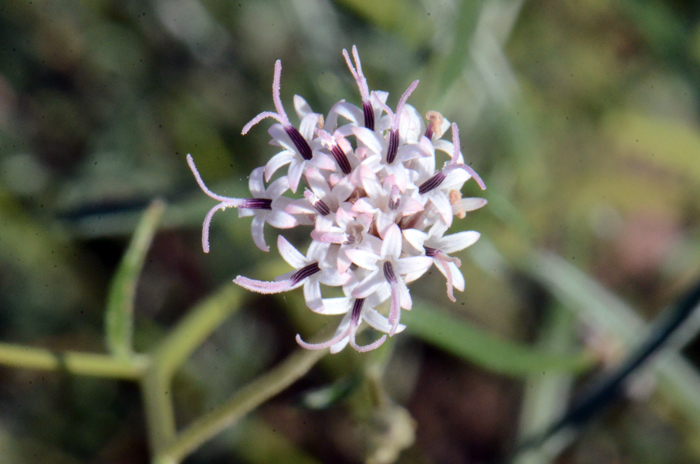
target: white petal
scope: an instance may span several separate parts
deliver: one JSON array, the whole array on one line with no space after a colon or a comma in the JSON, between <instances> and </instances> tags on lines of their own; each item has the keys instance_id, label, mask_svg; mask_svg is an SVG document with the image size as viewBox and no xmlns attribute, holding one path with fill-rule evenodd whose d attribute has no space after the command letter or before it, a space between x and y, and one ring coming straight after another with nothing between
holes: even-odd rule
<instances>
[{"instance_id":1,"label":"white petal","mask_svg":"<svg viewBox=\"0 0 700 464\"><path fill-rule=\"evenodd\" d=\"M422 252L423 248L423 244L428 237L427 233L414 229L405 229L403 232L403 236L409 244L417 250Z\"/></svg>"},{"instance_id":2,"label":"white petal","mask_svg":"<svg viewBox=\"0 0 700 464\"><path fill-rule=\"evenodd\" d=\"M303 97L298 95L294 95L293 103L297 114L300 120L304 118L308 114L313 112L310 106Z\"/></svg>"},{"instance_id":3,"label":"white petal","mask_svg":"<svg viewBox=\"0 0 700 464\"><path fill-rule=\"evenodd\" d=\"M402 279L398 279L400 302L401 308L408 310L412 309L412 300L410 296L410 293L406 285Z\"/></svg>"},{"instance_id":4,"label":"white petal","mask_svg":"<svg viewBox=\"0 0 700 464\"><path fill-rule=\"evenodd\" d=\"M365 298L367 297L376 291L383 285L388 285L382 273L381 275L378 269L368 275L365 279L356 286L352 292L352 296L359 298Z\"/></svg>"},{"instance_id":5,"label":"white petal","mask_svg":"<svg viewBox=\"0 0 700 464\"><path fill-rule=\"evenodd\" d=\"M265 167L265 176L268 181L274 174L278 169L287 164L288 164L294 159L295 153L292 151L287 150L279 153L273 156L268 162Z\"/></svg>"},{"instance_id":6,"label":"white petal","mask_svg":"<svg viewBox=\"0 0 700 464\"><path fill-rule=\"evenodd\" d=\"M339 298L329 298L323 299L323 308L319 313L326 315L335 315L344 314L351 310L355 298L349 297L341 297Z\"/></svg>"},{"instance_id":7,"label":"white petal","mask_svg":"<svg viewBox=\"0 0 700 464\"><path fill-rule=\"evenodd\" d=\"M320 169L325 170L332 171L336 169L336 164L333 157L319 151L315 151L312 158L309 163Z\"/></svg>"},{"instance_id":8,"label":"white petal","mask_svg":"<svg viewBox=\"0 0 700 464\"><path fill-rule=\"evenodd\" d=\"M271 225L276 228L281 229L288 229L296 227L298 223L294 216L283 211L272 211L264 216L265 220Z\"/></svg>"},{"instance_id":9,"label":"white petal","mask_svg":"<svg viewBox=\"0 0 700 464\"><path fill-rule=\"evenodd\" d=\"M295 193L298 187L299 182L305 166L305 162L296 157L291 161L288 172L288 176L290 188L293 193Z\"/></svg>"},{"instance_id":10,"label":"white petal","mask_svg":"<svg viewBox=\"0 0 700 464\"><path fill-rule=\"evenodd\" d=\"M317 279L309 278L304 283L304 295L305 301L307 305L312 311L319 312L323 312L323 304L322 300L321 295L320 285Z\"/></svg>"},{"instance_id":11,"label":"white petal","mask_svg":"<svg viewBox=\"0 0 700 464\"><path fill-rule=\"evenodd\" d=\"M265 189L263 181L263 173L266 168L258 167L252 171L249 177L249 189L252 195L257 198L262 197L265 193Z\"/></svg>"},{"instance_id":12,"label":"white petal","mask_svg":"<svg viewBox=\"0 0 700 464\"><path fill-rule=\"evenodd\" d=\"M460 200L459 206L461 210L467 212L475 210L480 208L487 204L487 200L480 198L464 198Z\"/></svg>"},{"instance_id":13,"label":"white petal","mask_svg":"<svg viewBox=\"0 0 700 464\"><path fill-rule=\"evenodd\" d=\"M348 249L345 253L352 262L358 266L368 270L372 270L377 269L377 262L380 258L380 256L372 252L360 249Z\"/></svg>"},{"instance_id":14,"label":"white petal","mask_svg":"<svg viewBox=\"0 0 700 464\"><path fill-rule=\"evenodd\" d=\"M401 275L417 273L424 273L429 269L433 262L433 258L425 256L416 256L414 257L410 257L398 259L394 263L394 269L395 273Z\"/></svg>"},{"instance_id":15,"label":"white petal","mask_svg":"<svg viewBox=\"0 0 700 464\"><path fill-rule=\"evenodd\" d=\"M381 256L384 260L390 257L398 259L401 252L402 240L402 236L398 225L394 224L388 228L384 236L381 251Z\"/></svg>"},{"instance_id":16,"label":"white petal","mask_svg":"<svg viewBox=\"0 0 700 464\"><path fill-rule=\"evenodd\" d=\"M261 215L256 215L253 219L251 225L252 237L257 247L263 251L269 251L269 248L266 244L264 236L264 230L265 218Z\"/></svg>"},{"instance_id":17,"label":"white petal","mask_svg":"<svg viewBox=\"0 0 700 464\"><path fill-rule=\"evenodd\" d=\"M439 241L439 249L444 253L448 254L465 249L475 243L480 238L480 233L475 231L464 231L443 237Z\"/></svg>"},{"instance_id":18,"label":"white petal","mask_svg":"<svg viewBox=\"0 0 700 464\"><path fill-rule=\"evenodd\" d=\"M452 223L453 218L452 207L446 195L440 191L436 191L431 197L431 201L445 223L446 223L449 227Z\"/></svg>"},{"instance_id":19,"label":"white petal","mask_svg":"<svg viewBox=\"0 0 700 464\"><path fill-rule=\"evenodd\" d=\"M374 309L365 305L365 308L363 308L362 314L364 321L373 328L381 332L388 333L392 329L386 317L382 315Z\"/></svg>"},{"instance_id":20,"label":"white petal","mask_svg":"<svg viewBox=\"0 0 700 464\"><path fill-rule=\"evenodd\" d=\"M287 176L284 176L277 179L271 184L269 185L267 190L265 193L265 197L273 200L281 196L285 192L289 189L289 181ZM252 176L251 179L252 182Z\"/></svg>"},{"instance_id":21,"label":"white petal","mask_svg":"<svg viewBox=\"0 0 700 464\"><path fill-rule=\"evenodd\" d=\"M283 259L289 264L296 269L299 269L309 264L304 255L303 255L288 241L282 236L282 235L278 236L277 244L279 252Z\"/></svg>"},{"instance_id":22,"label":"white petal","mask_svg":"<svg viewBox=\"0 0 700 464\"><path fill-rule=\"evenodd\" d=\"M319 170L313 167L308 167L304 174L308 184L312 191L322 199L330 193L330 189L326 180Z\"/></svg>"},{"instance_id":23,"label":"white petal","mask_svg":"<svg viewBox=\"0 0 700 464\"><path fill-rule=\"evenodd\" d=\"M375 132L368 129L364 127L353 127L353 133L360 142L373 154L381 154L382 150L382 140L377 136Z\"/></svg>"}]
</instances>

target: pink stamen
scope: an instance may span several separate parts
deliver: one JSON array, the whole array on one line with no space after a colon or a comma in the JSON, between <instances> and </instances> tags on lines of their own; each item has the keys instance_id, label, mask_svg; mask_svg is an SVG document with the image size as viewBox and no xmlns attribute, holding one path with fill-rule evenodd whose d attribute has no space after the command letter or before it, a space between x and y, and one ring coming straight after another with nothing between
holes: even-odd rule
<instances>
[{"instance_id":1,"label":"pink stamen","mask_svg":"<svg viewBox=\"0 0 700 464\"><path fill-rule=\"evenodd\" d=\"M255 292L263 294L271 294L283 292L291 290L297 286L292 284L291 280L286 280L278 282L272 282L260 281L252 279L239 275L232 281L242 287Z\"/></svg>"},{"instance_id":2,"label":"pink stamen","mask_svg":"<svg viewBox=\"0 0 700 464\"><path fill-rule=\"evenodd\" d=\"M343 55L350 71L354 78L357 84L363 101L369 101L370 97L369 90L366 79L363 73L357 48L354 44L352 50L356 68L352 65L349 55L346 49L343 49Z\"/></svg>"},{"instance_id":3,"label":"pink stamen","mask_svg":"<svg viewBox=\"0 0 700 464\"><path fill-rule=\"evenodd\" d=\"M466 164L458 163L458 161L460 150L460 144L459 131L456 123L452 123L453 143L453 156L447 167L443 170L447 175L451 170L461 168L468 172L474 179L482 190L486 189L485 183L476 172L475 170Z\"/></svg>"},{"instance_id":4,"label":"pink stamen","mask_svg":"<svg viewBox=\"0 0 700 464\"><path fill-rule=\"evenodd\" d=\"M400 298L399 293L398 282L394 281L393 283L390 283L391 295L391 303L388 321L391 326L391 329L388 336L393 336L398 328L400 315Z\"/></svg>"},{"instance_id":5,"label":"pink stamen","mask_svg":"<svg viewBox=\"0 0 700 464\"><path fill-rule=\"evenodd\" d=\"M282 65L281 60L277 60L275 64L275 68L272 88L273 92L273 100L277 113L269 112L265 112L261 113L245 125L242 131L242 135L244 135L255 125L264 119L269 117L274 119L281 123L285 128L291 125L282 104L280 96L280 85Z\"/></svg>"},{"instance_id":6,"label":"pink stamen","mask_svg":"<svg viewBox=\"0 0 700 464\"><path fill-rule=\"evenodd\" d=\"M350 335L353 326L349 326L346 330L342 332L337 336L325 342L314 344L304 342L301 338L299 334L296 335L296 340L299 345L303 348L311 350L319 350L331 347L333 345L341 341Z\"/></svg>"}]
</instances>

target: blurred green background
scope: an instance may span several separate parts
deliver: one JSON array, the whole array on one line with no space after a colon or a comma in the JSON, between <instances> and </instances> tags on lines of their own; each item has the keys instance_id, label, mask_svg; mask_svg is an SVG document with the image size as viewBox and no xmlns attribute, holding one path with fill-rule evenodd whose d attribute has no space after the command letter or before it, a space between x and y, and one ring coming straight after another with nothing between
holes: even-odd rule
<instances>
[{"instance_id":1,"label":"blurred green background","mask_svg":"<svg viewBox=\"0 0 700 464\"><path fill-rule=\"evenodd\" d=\"M274 60L283 59L282 99L291 114L293 94L303 95L315 110L325 114L339 98L359 104L359 95L340 52L356 43L371 90L389 90L391 106L414 78L422 81L409 101L422 113L436 109L460 127L463 153L489 186L483 193L471 182L462 194L486 197L490 204L453 225L453 230L480 230L483 239L461 256L467 287L454 305L445 296L444 278L435 271L412 286L412 294L493 335L566 353L584 349L605 366L613 365L631 340L617 312L597 300L582 272L634 309L631 313L649 321L694 282L700 273L700 3L679 1L431 0L272 0L250 1L192 0L5 0L0 3L0 341L65 350L104 352L103 320L107 287L142 210L157 196L168 202L162 226L149 252L136 296L136 344L141 351L153 346L194 303L239 274L264 280L275 275L264 267L278 258L253 247L248 220L231 211L214 216L211 254L200 250L200 221L213 202L201 193L186 165L185 154L192 153L206 183L220 195L246 196L248 174L277 152L269 144L265 123L241 137L241 127L259 112L272 109L271 86ZM494 373L432 340L417 326L394 340L384 373L387 392L417 420L416 441L399 459L409 463L490 463L503 459L540 414L552 420L576 385L568 375L554 378L558 393L547 393L535 378ZM0 366L0 463L148 463L148 447L139 390L131 383ZM363 413L346 400L319 410L303 406L305 392L357 374L366 358L348 350L325 361L295 387L199 450L186 463L361 462L363 454ZM329 321L299 307L298 293L282 299L253 297L204 344L178 376L174 388L178 424L187 424L290 352L297 332L307 333ZM635 381L629 396L596 420L552 463L667 463L700 462L700 411L683 406L700 399L662 391L663 381L648 375ZM684 353L692 363L700 359L700 343L690 342ZM530 391L544 395L544 405L530 407ZM302 245L305 230L284 234ZM269 450L291 453L282 461ZM277 235L267 229L268 244Z\"/></svg>"}]
</instances>

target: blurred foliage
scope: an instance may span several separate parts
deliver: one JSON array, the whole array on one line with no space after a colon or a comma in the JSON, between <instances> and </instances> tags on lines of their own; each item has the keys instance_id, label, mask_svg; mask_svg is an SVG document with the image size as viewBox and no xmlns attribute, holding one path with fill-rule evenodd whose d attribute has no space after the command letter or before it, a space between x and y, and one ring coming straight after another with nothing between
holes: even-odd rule
<instances>
[{"instance_id":1,"label":"blurred foliage","mask_svg":"<svg viewBox=\"0 0 700 464\"><path fill-rule=\"evenodd\" d=\"M153 350L196 304L239 274L266 279L286 271L252 246L248 221L231 212L214 217L211 254L201 253L199 224L211 203L197 188L183 158L191 152L211 189L230 196L244 195L248 173L275 154L262 127L240 137L243 124L272 105L270 89L274 59L283 58L282 97L285 104L299 93L320 113L342 97L357 104L359 97L340 51L357 44L371 88L389 91L392 104L415 77L422 82L410 101L419 111L436 110L460 125L464 154L486 181L488 205L452 227L479 230L483 238L462 259L467 288L454 305L446 299L443 277L436 271L411 287L412 293L473 332L525 346L547 335L552 307L568 311L587 304L553 300L562 296L546 282L559 282L603 313L603 323L584 310L556 336L579 354L583 350L601 360L601 369L614 364L631 340L604 322L619 317L619 304L603 304L576 272L582 271L634 309L638 321L652 318L700 275L700 4L691 2L584 0L389 1L347 0L125 0L36 0L2 2L0 9L0 340L55 352L104 353L104 310L110 283L141 214L154 197L165 198L169 206L146 257L134 296L135 350ZM460 349L433 343L416 312L416 329L398 337L386 353L385 388L418 421L415 444L401 455L400 462L495 462L507 455L518 431L523 381L498 376L461 357ZM149 462L146 422L137 387L126 382L6 367L0 369L0 448L4 463ZM173 384L177 427L188 425L285 357L294 347L294 333L310 334L328 321L301 307L297 293L279 299L248 297L231 317L212 310L211 333L197 333ZM361 395L317 411L300 406L304 393L358 374L373 358L348 351L325 359L303 381L194 454L187 462L276 462L277 452L295 456L295 462L358 462L363 440L356 413ZM669 401L667 377L660 377L659 389L643 386L590 427L556 462L700 462L699 423L682 414L683 401ZM545 276L531 250L555 252L577 271L560 266ZM696 378L700 344L693 340L685 350L689 378ZM564 403L574 387L557 389L556 404ZM302 247L304 233L284 235ZM465 196L482 194L473 184L465 186ZM500 358L491 348L480 354Z\"/></svg>"}]
</instances>

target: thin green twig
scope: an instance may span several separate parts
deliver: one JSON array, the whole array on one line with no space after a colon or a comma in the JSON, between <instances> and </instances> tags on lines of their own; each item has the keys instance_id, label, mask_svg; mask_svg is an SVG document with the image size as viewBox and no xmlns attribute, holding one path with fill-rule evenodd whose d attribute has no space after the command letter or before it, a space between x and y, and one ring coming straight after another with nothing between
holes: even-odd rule
<instances>
[{"instance_id":1,"label":"thin green twig","mask_svg":"<svg viewBox=\"0 0 700 464\"><path fill-rule=\"evenodd\" d=\"M148 356L138 355L128 359L117 359L109 355L77 352L70 351L58 352L43 348L36 348L6 343L0 343L0 364L20 368L63 371L76 375L83 375L130 380L138 380L148 365Z\"/></svg>"},{"instance_id":2,"label":"thin green twig","mask_svg":"<svg viewBox=\"0 0 700 464\"><path fill-rule=\"evenodd\" d=\"M112 280L108 296L105 317L105 327L107 347L111 353L120 358L127 358L133 355L132 345L134 300L140 274L150 245L165 207L165 203L161 200L155 200L144 213L133 235L131 242L120 263L116 273Z\"/></svg>"},{"instance_id":3,"label":"thin green twig","mask_svg":"<svg viewBox=\"0 0 700 464\"><path fill-rule=\"evenodd\" d=\"M227 427L232 425L248 413L285 389L308 372L329 350L311 351L297 348L285 361L241 389L225 403L210 413L203 416L188 427L173 440L156 458L154 462L160 464L178 463L193 451Z\"/></svg>"}]
</instances>

